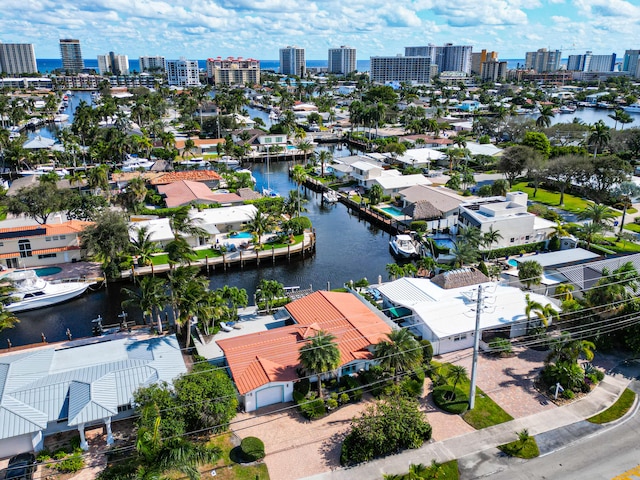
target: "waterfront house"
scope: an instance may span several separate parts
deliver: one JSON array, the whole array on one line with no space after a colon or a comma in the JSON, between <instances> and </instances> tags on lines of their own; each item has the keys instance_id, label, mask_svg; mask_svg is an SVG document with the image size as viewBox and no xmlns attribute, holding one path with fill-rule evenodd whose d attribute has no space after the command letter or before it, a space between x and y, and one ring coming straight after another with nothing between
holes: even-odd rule
<instances>
[{"instance_id":1,"label":"waterfront house","mask_svg":"<svg viewBox=\"0 0 640 480\"><path fill-rule=\"evenodd\" d=\"M405 189L413 186L420 185L426 186L431 185L431 181L421 174L406 175L402 175L396 170L384 171L384 174L378 177L373 179L373 183L380 185L383 191L383 195L388 195L393 196Z\"/></svg>"},{"instance_id":2,"label":"waterfront house","mask_svg":"<svg viewBox=\"0 0 640 480\"><path fill-rule=\"evenodd\" d=\"M423 220L427 221L427 229L434 231L445 229L457 225L460 204L468 201L468 197L464 197L445 187L435 187L424 185L417 185L401 190L399 193L403 207L403 214L410 216L414 220ZM430 211L433 213L428 218L423 215L419 215L415 216L416 206L420 206L418 212ZM425 208L426 204L430 208Z\"/></svg>"},{"instance_id":3,"label":"waterfront house","mask_svg":"<svg viewBox=\"0 0 640 480\"><path fill-rule=\"evenodd\" d=\"M168 184L157 186L157 190L164 198L165 203L168 208L177 207L187 205L207 204L222 203L218 200L222 200L225 198L216 195L212 191L205 183L183 180ZM242 199L237 194L226 194L234 197L227 199L231 201L235 200L235 203L242 203Z\"/></svg>"},{"instance_id":4,"label":"waterfront house","mask_svg":"<svg viewBox=\"0 0 640 480\"><path fill-rule=\"evenodd\" d=\"M491 307L481 312L480 319L480 329L485 339L496 336L512 338L526 334L528 328L525 311L527 293L518 288L490 283L488 278L476 269L470 268L463 268L442 273L430 279L416 278L403 278L376 287L383 299L383 307L400 326L431 342L433 346L435 356L472 347L474 342L475 314L478 286L482 285ZM551 303L550 299L534 293L529 293L531 300L539 302L543 305ZM480 344L486 348L486 341Z\"/></svg>"},{"instance_id":5,"label":"waterfront house","mask_svg":"<svg viewBox=\"0 0 640 480\"><path fill-rule=\"evenodd\" d=\"M318 291L301 299L293 301L285 307L292 324L244 335L232 336L216 342L222 350L245 409L249 412L268 405L292 401L293 385L299 377L298 372L300 365L298 359L300 347L321 330L334 335L340 352L340 365L337 371L337 377L368 369L373 360L373 346L386 339L392 328L383 320L383 316L351 293Z\"/></svg>"},{"instance_id":6,"label":"waterfront house","mask_svg":"<svg viewBox=\"0 0 640 480\"><path fill-rule=\"evenodd\" d=\"M504 197L492 197L482 198L463 203L459 207L460 212L458 225L462 228L475 227L480 229L481 233L486 233L491 229L499 231L502 238L490 246L492 249L513 246L535 243L544 241L553 230L555 223L537 216L527 211L527 194L523 192L510 192Z\"/></svg>"},{"instance_id":7,"label":"waterfront house","mask_svg":"<svg viewBox=\"0 0 640 480\"><path fill-rule=\"evenodd\" d=\"M154 186L165 185L180 181L200 182L211 188L218 188L220 183L221 177L216 171L210 170L189 170L187 171L177 171L164 173L151 179L150 184Z\"/></svg>"},{"instance_id":8,"label":"waterfront house","mask_svg":"<svg viewBox=\"0 0 640 480\"><path fill-rule=\"evenodd\" d=\"M63 221L61 216L52 217L53 222L41 225L30 219L13 220L0 222L0 261L9 268L20 268L41 266L79 261L81 257L80 242L80 234L91 222L76 220ZM3 224L10 225L2 228Z\"/></svg>"},{"instance_id":9,"label":"waterfront house","mask_svg":"<svg viewBox=\"0 0 640 480\"><path fill-rule=\"evenodd\" d=\"M384 171L381 165L360 160L351 164L351 176L357 181L358 185L368 189L373 185L374 180L382 176Z\"/></svg>"},{"instance_id":10,"label":"waterfront house","mask_svg":"<svg viewBox=\"0 0 640 480\"><path fill-rule=\"evenodd\" d=\"M187 372L176 336L151 337L145 336L119 336L74 340L52 345L45 345L0 355L0 458L5 458L18 453L43 450L45 437L56 433L77 430L84 450L88 449L84 430L89 427L106 427L106 444L113 444L111 422L130 417L133 413L133 394L139 388L159 382L171 383L178 376Z\"/></svg>"},{"instance_id":11,"label":"waterfront house","mask_svg":"<svg viewBox=\"0 0 640 480\"><path fill-rule=\"evenodd\" d=\"M178 155L182 157L186 156L188 154L192 156L201 156L207 154L213 154L217 153L218 145L223 146L225 142L225 138L217 139L203 139L196 137L189 138L193 141L194 148L188 152L185 153L185 149L186 139L176 139L175 143L175 147L178 151Z\"/></svg>"},{"instance_id":12,"label":"waterfront house","mask_svg":"<svg viewBox=\"0 0 640 480\"><path fill-rule=\"evenodd\" d=\"M288 141L288 136L284 134L264 134L260 135L256 138L257 144L255 145L258 152L269 152L272 147L278 147L282 150L286 150Z\"/></svg>"}]
</instances>

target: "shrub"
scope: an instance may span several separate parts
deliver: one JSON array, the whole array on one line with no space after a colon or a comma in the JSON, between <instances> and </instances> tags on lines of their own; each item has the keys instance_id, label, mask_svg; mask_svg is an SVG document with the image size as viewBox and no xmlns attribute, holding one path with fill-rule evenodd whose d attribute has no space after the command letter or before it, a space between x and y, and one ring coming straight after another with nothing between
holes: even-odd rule
<instances>
[{"instance_id":1,"label":"shrub","mask_svg":"<svg viewBox=\"0 0 640 480\"><path fill-rule=\"evenodd\" d=\"M356 379L352 377L347 375L340 378L339 387L339 392L344 392L349 398L353 402L357 402L361 400L363 395L363 391L360 387L359 383Z\"/></svg>"},{"instance_id":2,"label":"shrub","mask_svg":"<svg viewBox=\"0 0 640 480\"><path fill-rule=\"evenodd\" d=\"M417 367L413 372L411 376L411 378L419 382L424 382L426 375L425 370L421 367Z\"/></svg>"},{"instance_id":3,"label":"shrub","mask_svg":"<svg viewBox=\"0 0 640 480\"><path fill-rule=\"evenodd\" d=\"M319 398L315 398L316 396L315 392L309 395L310 398L305 399L299 403L300 412L306 419L312 420L320 418L326 414L326 410L324 401Z\"/></svg>"},{"instance_id":4,"label":"shrub","mask_svg":"<svg viewBox=\"0 0 640 480\"><path fill-rule=\"evenodd\" d=\"M56 469L63 473L74 473L80 471L84 466L84 460L81 455L76 453L64 459L59 463L57 464Z\"/></svg>"},{"instance_id":5,"label":"shrub","mask_svg":"<svg viewBox=\"0 0 640 480\"><path fill-rule=\"evenodd\" d=\"M39 463L47 462L47 461L51 460L51 452L46 449L42 449L38 454L35 460Z\"/></svg>"},{"instance_id":6,"label":"shrub","mask_svg":"<svg viewBox=\"0 0 640 480\"><path fill-rule=\"evenodd\" d=\"M310 380L307 378L303 378L303 379L295 383L294 384L294 392L299 392L304 396L308 394L310 390Z\"/></svg>"},{"instance_id":7,"label":"shrub","mask_svg":"<svg viewBox=\"0 0 640 480\"><path fill-rule=\"evenodd\" d=\"M259 460L265 457L265 453L264 444L259 438L255 437L247 437L242 440L240 445L243 457L247 462L251 462Z\"/></svg>"},{"instance_id":8,"label":"shrub","mask_svg":"<svg viewBox=\"0 0 640 480\"><path fill-rule=\"evenodd\" d=\"M513 352L512 344L507 338L497 337L491 341L488 345L491 350L491 353L502 356L506 356L512 354Z\"/></svg>"},{"instance_id":9,"label":"shrub","mask_svg":"<svg viewBox=\"0 0 640 480\"><path fill-rule=\"evenodd\" d=\"M329 398L326 402L326 406L329 410L333 410L337 408L339 404L337 399L333 398Z\"/></svg>"},{"instance_id":10,"label":"shrub","mask_svg":"<svg viewBox=\"0 0 640 480\"><path fill-rule=\"evenodd\" d=\"M422 346L423 360L424 361L422 362L426 364L430 362L433 357L433 347L430 341L426 339L424 339L419 341Z\"/></svg>"},{"instance_id":11,"label":"shrub","mask_svg":"<svg viewBox=\"0 0 640 480\"><path fill-rule=\"evenodd\" d=\"M588 381L586 380L582 382L580 386L580 391L583 393L588 393L591 391L591 387L589 384L590 380Z\"/></svg>"},{"instance_id":12,"label":"shrub","mask_svg":"<svg viewBox=\"0 0 640 480\"><path fill-rule=\"evenodd\" d=\"M303 217L299 217L293 218L286 222L284 226L285 230L295 235L299 235L303 233L305 229L309 229L312 227L312 223L308 217Z\"/></svg>"},{"instance_id":13,"label":"shrub","mask_svg":"<svg viewBox=\"0 0 640 480\"><path fill-rule=\"evenodd\" d=\"M565 389L563 393L564 398L569 399L573 399L575 395L573 391L569 389Z\"/></svg>"},{"instance_id":14,"label":"shrub","mask_svg":"<svg viewBox=\"0 0 640 480\"><path fill-rule=\"evenodd\" d=\"M68 454L69 453L62 449L57 451L56 451L53 456L54 459L57 460L61 460L65 458Z\"/></svg>"},{"instance_id":15,"label":"shrub","mask_svg":"<svg viewBox=\"0 0 640 480\"><path fill-rule=\"evenodd\" d=\"M348 394L346 393L341 393L339 397L339 401L341 404L345 404L349 402L350 400L350 398Z\"/></svg>"},{"instance_id":16,"label":"shrub","mask_svg":"<svg viewBox=\"0 0 640 480\"><path fill-rule=\"evenodd\" d=\"M295 403L298 404L304 401L305 399L305 395L302 393L294 389L292 396Z\"/></svg>"},{"instance_id":17,"label":"shrub","mask_svg":"<svg viewBox=\"0 0 640 480\"><path fill-rule=\"evenodd\" d=\"M491 141L490 136L485 134L486 135L481 135L478 139L478 143L481 144L489 144Z\"/></svg>"},{"instance_id":18,"label":"shrub","mask_svg":"<svg viewBox=\"0 0 640 480\"><path fill-rule=\"evenodd\" d=\"M454 391L452 386L448 385L442 385L433 389L433 399L437 406L450 413L459 414L464 413L467 409L469 400L467 394L457 388ZM453 394L453 398L451 398L451 394Z\"/></svg>"},{"instance_id":19,"label":"shrub","mask_svg":"<svg viewBox=\"0 0 640 480\"><path fill-rule=\"evenodd\" d=\"M419 220L421 221L412 221L409 226L410 230L418 232L423 232L427 230L427 222L425 221Z\"/></svg>"},{"instance_id":20,"label":"shrub","mask_svg":"<svg viewBox=\"0 0 640 480\"><path fill-rule=\"evenodd\" d=\"M422 396L424 383L414 379L410 378L405 378L400 385L402 394L409 397L418 397Z\"/></svg>"},{"instance_id":21,"label":"shrub","mask_svg":"<svg viewBox=\"0 0 640 480\"><path fill-rule=\"evenodd\" d=\"M366 371L360 374L361 383L367 385L371 385L370 391L373 396L378 397L382 394L386 386L390 385L392 383L390 379L385 381L385 372L380 366L376 365L371 367Z\"/></svg>"},{"instance_id":22,"label":"shrub","mask_svg":"<svg viewBox=\"0 0 640 480\"><path fill-rule=\"evenodd\" d=\"M603 372L600 370L596 370L595 374L598 381L599 382L603 380L605 376L604 372Z\"/></svg>"},{"instance_id":23,"label":"shrub","mask_svg":"<svg viewBox=\"0 0 640 480\"><path fill-rule=\"evenodd\" d=\"M477 191L477 195L481 197L488 197L493 196L492 188L491 185L483 185L479 187Z\"/></svg>"}]
</instances>

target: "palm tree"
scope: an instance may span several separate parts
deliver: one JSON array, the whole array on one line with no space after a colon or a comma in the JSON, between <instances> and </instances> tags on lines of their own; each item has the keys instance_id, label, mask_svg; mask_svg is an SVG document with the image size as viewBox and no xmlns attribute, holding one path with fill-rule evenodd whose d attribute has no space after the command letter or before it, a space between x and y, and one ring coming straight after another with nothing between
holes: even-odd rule
<instances>
[{"instance_id":1,"label":"palm tree","mask_svg":"<svg viewBox=\"0 0 640 480\"><path fill-rule=\"evenodd\" d=\"M495 244L499 242L503 238L498 229L494 231L493 226L490 226L489 230L483 234L481 244L489 250L489 259L491 254L491 247Z\"/></svg>"},{"instance_id":2,"label":"palm tree","mask_svg":"<svg viewBox=\"0 0 640 480\"><path fill-rule=\"evenodd\" d=\"M304 156L304 163L306 166L307 162L307 157L309 153L313 152L315 148L314 144L308 141L303 141L299 143L298 142L297 148L303 152Z\"/></svg>"},{"instance_id":3,"label":"palm tree","mask_svg":"<svg viewBox=\"0 0 640 480\"><path fill-rule=\"evenodd\" d=\"M454 365L449 366L449 371L447 377L448 380L452 379L454 383L453 382L453 387L451 393L452 397L450 398L455 398L455 391L457 386L460 381L468 377L467 371L464 366Z\"/></svg>"},{"instance_id":4,"label":"palm tree","mask_svg":"<svg viewBox=\"0 0 640 480\"><path fill-rule=\"evenodd\" d=\"M321 330L307 343L299 349L299 361L302 367L308 374L317 376L319 398L322 398L322 375L334 371L340 366L341 357L335 336L330 333Z\"/></svg>"},{"instance_id":5,"label":"palm tree","mask_svg":"<svg viewBox=\"0 0 640 480\"><path fill-rule=\"evenodd\" d=\"M131 289L124 287L120 290L125 298L122 302L122 307L125 308L132 306L138 307L143 313L143 321L148 314L151 323L155 312L157 323L157 329L159 333L163 332L161 317L161 313L165 306L169 298L166 292L166 282L162 278L145 276L139 281L137 290Z\"/></svg>"},{"instance_id":6,"label":"palm tree","mask_svg":"<svg viewBox=\"0 0 640 480\"><path fill-rule=\"evenodd\" d=\"M474 262L478 256L478 249L466 241L460 240L455 242L453 247L451 249L451 253L455 258L455 262L458 267L462 267L466 264Z\"/></svg>"},{"instance_id":7,"label":"palm tree","mask_svg":"<svg viewBox=\"0 0 640 480\"><path fill-rule=\"evenodd\" d=\"M640 188L633 182L628 181L626 182L622 182L614 191L614 195L619 197L623 204L623 213L622 218L620 223L619 234L622 235L625 222L627 210L632 204L632 199L640 195Z\"/></svg>"},{"instance_id":8,"label":"palm tree","mask_svg":"<svg viewBox=\"0 0 640 480\"><path fill-rule=\"evenodd\" d=\"M191 345L191 320L198 312L203 310L202 306L205 306L209 298L208 293L208 278L201 276L190 278L177 294L177 304L179 313L177 321L178 331L180 333L180 328L184 327L186 331L186 337L185 344L188 349Z\"/></svg>"},{"instance_id":9,"label":"palm tree","mask_svg":"<svg viewBox=\"0 0 640 480\"><path fill-rule=\"evenodd\" d=\"M297 196L298 200L297 204L297 216L300 217L301 210L300 203L300 187L306 180L308 176L306 171L302 165L295 165L292 170L292 178L296 184L297 188Z\"/></svg>"},{"instance_id":10,"label":"palm tree","mask_svg":"<svg viewBox=\"0 0 640 480\"><path fill-rule=\"evenodd\" d=\"M208 232L200 226L201 220L197 218L194 218L189 215L190 207L188 206L183 206L172 212L169 218L170 227L173 233L175 238L181 237L182 235L186 235L194 237L208 237Z\"/></svg>"},{"instance_id":11,"label":"palm tree","mask_svg":"<svg viewBox=\"0 0 640 480\"><path fill-rule=\"evenodd\" d=\"M564 283L557 286L555 290L555 296L562 299L563 302L569 301L574 299L572 292L574 291L574 286L568 283Z\"/></svg>"},{"instance_id":12,"label":"palm tree","mask_svg":"<svg viewBox=\"0 0 640 480\"><path fill-rule=\"evenodd\" d=\"M437 263L432 256L425 256L416 261L416 266L419 272L421 271L425 271L429 273L429 276L434 272L437 267Z\"/></svg>"},{"instance_id":13,"label":"palm tree","mask_svg":"<svg viewBox=\"0 0 640 480\"><path fill-rule=\"evenodd\" d=\"M604 224L598 223L591 221L593 222L584 223L578 230L578 236L585 240L587 243L587 248L588 250L593 242L600 238L600 234L604 231Z\"/></svg>"},{"instance_id":14,"label":"palm tree","mask_svg":"<svg viewBox=\"0 0 640 480\"><path fill-rule=\"evenodd\" d=\"M412 370L421 364L423 354L421 345L411 333L406 329L399 329L387 334L388 339L377 344L374 348L374 357L382 368L390 373L397 382L399 375L403 372Z\"/></svg>"},{"instance_id":15,"label":"palm tree","mask_svg":"<svg viewBox=\"0 0 640 480\"><path fill-rule=\"evenodd\" d=\"M614 120L614 130L617 129L617 125L618 121L620 121L622 114L626 113L624 110L620 109L615 109L613 113L606 115L610 118Z\"/></svg>"},{"instance_id":16,"label":"palm tree","mask_svg":"<svg viewBox=\"0 0 640 480\"><path fill-rule=\"evenodd\" d=\"M606 205L602 204L593 204L589 204L585 209L578 213L578 220L589 220L593 223L595 223L605 227L611 224L616 217L615 213Z\"/></svg>"},{"instance_id":17,"label":"palm tree","mask_svg":"<svg viewBox=\"0 0 640 480\"><path fill-rule=\"evenodd\" d=\"M165 248L167 255L171 271L176 264L186 264L195 259L196 255L195 251L183 237L177 237L168 243Z\"/></svg>"},{"instance_id":18,"label":"palm tree","mask_svg":"<svg viewBox=\"0 0 640 480\"><path fill-rule=\"evenodd\" d=\"M396 280L396 279L404 276L404 268L396 263L391 263L386 265L386 269L390 279L392 280Z\"/></svg>"},{"instance_id":19,"label":"palm tree","mask_svg":"<svg viewBox=\"0 0 640 480\"><path fill-rule=\"evenodd\" d=\"M567 362L571 364L575 364L581 356L589 361L593 359L594 355L595 345L591 341L576 339L572 339L571 335L567 332L563 332L560 337L554 339L550 346L550 351L545 360L545 364Z\"/></svg>"},{"instance_id":20,"label":"palm tree","mask_svg":"<svg viewBox=\"0 0 640 480\"><path fill-rule=\"evenodd\" d=\"M604 149L608 144L610 140L610 129L602 120L598 120L595 124L590 127L590 134L587 140L587 144L594 147L594 158L596 158L599 149Z\"/></svg>"},{"instance_id":21,"label":"palm tree","mask_svg":"<svg viewBox=\"0 0 640 480\"><path fill-rule=\"evenodd\" d=\"M321 165L321 177L324 177L325 168L325 164L333 160L333 156L331 152L327 150L323 150L318 153L318 160L320 161Z\"/></svg>"},{"instance_id":22,"label":"palm tree","mask_svg":"<svg viewBox=\"0 0 640 480\"><path fill-rule=\"evenodd\" d=\"M13 301L12 293L16 290L13 284L6 282L0 285L0 332L5 329L12 328L20 321L14 314L6 309L5 305Z\"/></svg>"},{"instance_id":23,"label":"palm tree","mask_svg":"<svg viewBox=\"0 0 640 480\"><path fill-rule=\"evenodd\" d=\"M275 226L275 221L269 214L261 212L258 209L248 223L247 226L252 233L257 237L257 244L259 247L262 243L262 235L271 229Z\"/></svg>"},{"instance_id":24,"label":"palm tree","mask_svg":"<svg viewBox=\"0 0 640 480\"><path fill-rule=\"evenodd\" d=\"M569 236L569 232L567 228L564 224L562 224L560 220L556 220L556 226L552 227L552 231L547 234L547 238L553 238L555 237L560 238L564 237Z\"/></svg>"},{"instance_id":25,"label":"palm tree","mask_svg":"<svg viewBox=\"0 0 640 480\"><path fill-rule=\"evenodd\" d=\"M151 240L152 233L149 231L149 227L146 225L136 229L136 235L131 241L132 250L134 255L138 257L138 265L141 266L151 265L152 269L152 276L154 273L152 258L152 254L157 251L157 243Z\"/></svg>"},{"instance_id":26,"label":"palm tree","mask_svg":"<svg viewBox=\"0 0 640 480\"><path fill-rule=\"evenodd\" d=\"M529 325L531 321L532 312L545 327L548 327L551 322L559 320L559 313L551 303L547 303L544 307L541 303L531 299L529 294L527 293L525 297L526 302L525 313L527 317L527 330L529 330Z\"/></svg>"},{"instance_id":27,"label":"palm tree","mask_svg":"<svg viewBox=\"0 0 640 480\"><path fill-rule=\"evenodd\" d=\"M531 286L540 284L543 272L543 268L540 263L534 260L526 260L528 261L519 262L518 267L518 277L520 282L524 285L527 290L530 290Z\"/></svg>"},{"instance_id":28,"label":"palm tree","mask_svg":"<svg viewBox=\"0 0 640 480\"><path fill-rule=\"evenodd\" d=\"M102 164L94 167L88 170L87 175L88 184L89 188L93 189L96 195L99 188L103 192L109 193L108 172L108 165Z\"/></svg>"},{"instance_id":29,"label":"palm tree","mask_svg":"<svg viewBox=\"0 0 640 480\"><path fill-rule=\"evenodd\" d=\"M551 124L551 120L554 116L553 107L550 105L543 105L540 109L540 116L536 120L536 126L539 128L544 128L544 127L548 128Z\"/></svg>"},{"instance_id":30,"label":"palm tree","mask_svg":"<svg viewBox=\"0 0 640 480\"><path fill-rule=\"evenodd\" d=\"M226 284L221 290L220 294L223 300L227 301L231 320L236 320L238 316L238 307L246 307L248 304L248 298L247 293L245 289L240 289L237 287L230 287Z\"/></svg>"},{"instance_id":31,"label":"palm tree","mask_svg":"<svg viewBox=\"0 0 640 480\"><path fill-rule=\"evenodd\" d=\"M279 281L263 279L259 282L257 290L256 295L258 301L264 301L266 307L267 313L270 313L270 308L274 299L283 297L285 296L284 287Z\"/></svg>"}]
</instances>

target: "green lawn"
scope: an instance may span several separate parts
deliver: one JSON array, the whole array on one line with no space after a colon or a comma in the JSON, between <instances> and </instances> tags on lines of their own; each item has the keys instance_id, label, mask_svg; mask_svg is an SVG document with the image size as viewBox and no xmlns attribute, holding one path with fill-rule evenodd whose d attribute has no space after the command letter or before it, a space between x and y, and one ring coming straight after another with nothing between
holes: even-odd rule
<instances>
[{"instance_id":1,"label":"green lawn","mask_svg":"<svg viewBox=\"0 0 640 480\"><path fill-rule=\"evenodd\" d=\"M481 389L477 388L476 390L475 405L474 409L467 411L461 416L467 423L476 429L480 429L506 422L513 420L513 417L506 412L485 393Z\"/></svg>"},{"instance_id":2,"label":"green lawn","mask_svg":"<svg viewBox=\"0 0 640 480\"><path fill-rule=\"evenodd\" d=\"M576 213L586 208L590 202L581 198L565 193L564 198L564 206L559 206L560 197L560 193L553 192L540 188L539 188L535 199L533 196L534 189L528 186L528 182L521 182L513 185L511 189L513 191L521 191L527 193L530 201L538 202L545 205L559 207L565 210Z\"/></svg>"},{"instance_id":3,"label":"green lawn","mask_svg":"<svg viewBox=\"0 0 640 480\"><path fill-rule=\"evenodd\" d=\"M636 233L640 233L640 224L635 223L631 222L633 223L625 223L624 228L624 230L628 230Z\"/></svg>"},{"instance_id":4,"label":"green lawn","mask_svg":"<svg viewBox=\"0 0 640 480\"><path fill-rule=\"evenodd\" d=\"M256 465L249 466L236 463L231 459L231 453L234 448L232 443L230 434L226 434L219 436L215 436L209 441L209 445L213 445L219 447L222 451L222 457L219 462L214 465L208 465L200 469L203 478L211 478L210 472L215 468L216 470L216 479L225 480L254 480L259 478L261 480L269 480L269 476L267 468L263 462Z\"/></svg>"},{"instance_id":5,"label":"green lawn","mask_svg":"<svg viewBox=\"0 0 640 480\"><path fill-rule=\"evenodd\" d=\"M626 414L633 404L636 396L634 392L627 388L613 405L602 412L594 416L587 419L589 422L597 424L604 424L620 418Z\"/></svg>"},{"instance_id":6,"label":"green lawn","mask_svg":"<svg viewBox=\"0 0 640 480\"><path fill-rule=\"evenodd\" d=\"M632 253L640 253L640 244L629 241L625 241L623 240L619 241L614 237L605 237L605 241L606 240L615 244L613 245L608 245L604 246L605 248L613 251L619 254Z\"/></svg>"},{"instance_id":7,"label":"green lawn","mask_svg":"<svg viewBox=\"0 0 640 480\"><path fill-rule=\"evenodd\" d=\"M298 244L303 241L304 237L304 233L300 235L295 235L295 241L293 244L276 242L274 243L264 243L263 246L265 250L269 250L272 248L286 248L287 246L294 245Z\"/></svg>"},{"instance_id":8,"label":"green lawn","mask_svg":"<svg viewBox=\"0 0 640 480\"><path fill-rule=\"evenodd\" d=\"M518 440L497 447L506 454L512 457L516 457L526 459L534 458L539 456L539 449L534 437L530 437L523 443Z\"/></svg>"},{"instance_id":9,"label":"green lawn","mask_svg":"<svg viewBox=\"0 0 640 480\"><path fill-rule=\"evenodd\" d=\"M219 257L223 255L217 250L212 249L208 249L196 250L196 259L201 260L208 256L210 258ZM165 253L161 253L163 254L156 255L152 257L152 261L155 266L161 265L168 264L168 255Z\"/></svg>"}]
</instances>

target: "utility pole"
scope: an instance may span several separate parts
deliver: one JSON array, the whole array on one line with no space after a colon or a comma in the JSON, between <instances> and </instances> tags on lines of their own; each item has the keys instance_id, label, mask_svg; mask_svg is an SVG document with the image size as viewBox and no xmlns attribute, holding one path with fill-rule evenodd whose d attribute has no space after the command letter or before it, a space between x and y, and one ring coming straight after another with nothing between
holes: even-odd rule
<instances>
[{"instance_id":1,"label":"utility pole","mask_svg":"<svg viewBox=\"0 0 640 480\"><path fill-rule=\"evenodd\" d=\"M479 285L477 294L476 317L476 321L474 335L474 343L472 367L472 371L470 385L469 410L473 409L475 405L476 377L477 377L477 363L479 350L480 330L480 317L483 306L482 304L483 300L482 293L482 285Z\"/></svg>"}]
</instances>

